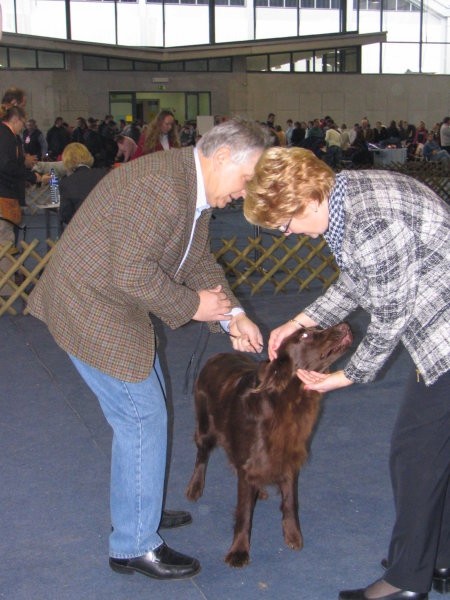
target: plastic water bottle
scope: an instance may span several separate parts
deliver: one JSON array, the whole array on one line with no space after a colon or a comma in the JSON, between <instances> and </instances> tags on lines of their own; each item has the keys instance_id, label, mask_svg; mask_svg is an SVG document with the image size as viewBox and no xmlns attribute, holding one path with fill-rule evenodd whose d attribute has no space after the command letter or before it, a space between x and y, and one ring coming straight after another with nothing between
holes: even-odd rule
<instances>
[{"instance_id":1,"label":"plastic water bottle","mask_svg":"<svg viewBox=\"0 0 450 600\"><path fill-rule=\"evenodd\" d=\"M60 201L59 180L53 167L50 171L50 180L49 184L50 188L50 198L51 204L59 205Z\"/></svg>"}]
</instances>

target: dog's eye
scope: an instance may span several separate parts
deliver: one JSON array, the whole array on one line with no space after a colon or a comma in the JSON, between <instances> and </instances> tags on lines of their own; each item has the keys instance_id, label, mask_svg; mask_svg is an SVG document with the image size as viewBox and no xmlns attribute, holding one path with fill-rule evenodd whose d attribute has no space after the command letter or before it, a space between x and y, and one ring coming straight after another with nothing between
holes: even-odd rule
<instances>
[{"instance_id":1,"label":"dog's eye","mask_svg":"<svg viewBox=\"0 0 450 600\"><path fill-rule=\"evenodd\" d=\"M308 337L308 333L304 332L301 337L303 338L307 338Z\"/></svg>"}]
</instances>

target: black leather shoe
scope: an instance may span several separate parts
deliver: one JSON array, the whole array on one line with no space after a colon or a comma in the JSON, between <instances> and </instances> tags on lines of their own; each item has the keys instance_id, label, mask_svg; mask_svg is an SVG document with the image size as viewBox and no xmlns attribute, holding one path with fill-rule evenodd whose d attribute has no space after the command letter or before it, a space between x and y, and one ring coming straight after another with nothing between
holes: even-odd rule
<instances>
[{"instance_id":1,"label":"black leather shoe","mask_svg":"<svg viewBox=\"0 0 450 600\"><path fill-rule=\"evenodd\" d=\"M435 568L433 572L432 586L434 590L442 594L450 593L450 568ZM388 562L386 558L381 559L381 564L384 569L388 569Z\"/></svg>"},{"instance_id":2,"label":"black leather shoe","mask_svg":"<svg viewBox=\"0 0 450 600\"><path fill-rule=\"evenodd\" d=\"M428 593L418 593L404 590L400 590L400 591L390 594L378 597L376 600L428 600ZM358 589L356 590L341 591L339 595L339 600L369 600L365 594L365 589Z\"/></svg>"},{"instance_id":3,"label":"black leather shoe","mask_svg":"<svg viewBox=\"0 0 450 600\"><path fill-rule=\"evenodd\" d=\"M450 568L435 568L433 573L433 577L432 584L434 590L442 594L450 593Z\"/></svg>"},{"instance_id":4,"label":"black leather shoe","mask_svg":"<svg viewBox=\"0 0 450 600\"><path fill-rule=\"evenodd\" d=\"M181 511L163 510L160 524L159 529L166 529L180 527L192 523L192 517L190 513L186 511Z\"/></svg>"},{"instance_id":5,"label":"black leather shoe","mask_svg":"<svg viewBox=\"0 0 450 600\"><path fill-rule=\"evenodd\" d=\"M178 579L192 577L200 571L200 564L197 559L184 555L173 550L164 543L157 548L142 556L127 559L109 558L109 566L116 572L124 574L132 574L135 572L158 579Z\"/></svg>"}]
</instances>

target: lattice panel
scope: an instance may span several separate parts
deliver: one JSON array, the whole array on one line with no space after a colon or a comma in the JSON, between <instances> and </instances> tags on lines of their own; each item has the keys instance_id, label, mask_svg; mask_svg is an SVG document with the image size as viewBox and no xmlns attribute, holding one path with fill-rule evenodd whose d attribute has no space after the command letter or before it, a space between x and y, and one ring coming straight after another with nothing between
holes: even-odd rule
<instances>
[{"instance_id":1,"label":"lattice panel","mask_svg":"<svg viewBox=\"0 0 450 600\"><path fill-rule=\"evenodd\" d=\"M13 291L10 297L4 297L0 296L0 316L7 312L12 315L16 315L17 311L13 305L16 300L20 299L26 304L28 299L28 295L38 280L40 274L50 258L56 243L49 239L47 243L49 250L42 256L36 251L36 247L40 244L39 240L35 239L30 243L20 242L20 250L14 249L12 242L5 245L0 245L0 259L5 257L12 263L6 272L0 269L0 289L7 283Z\"/></svg>"},{"instance_id":2,"label":"lattice panel","mask_svg":"<svg viewBox=\"0 0 450 600\"><path fill-rule=\"evenodd\" d=\"M222 247L215 251L215 256L224 269L232 290L238 294L242 289L250 290L252 295L258 293L265 287L269 286L273 288L275 293L286 291L290 285L298 291L308 287L315 280L319 280L325 289L339 276L339 270L324 240L312 242L307 236L298 236L297 240L293 245L291 235L289 245L285 236L259 236L247 238L248 245L241 249L236 246L237 237L227 240L221 239Z\"/></svg>"},{"instance_id":3,"label":"lattice panel","mask_svg":"<svg viewBox=\"0 0 450 600\"><path fill-rule=\"evenodd\" d=\"M223 266L231 287L236 294L250 290L252 295L261 292L264 288L271 287L276 293L290 289L298 291L307 287L315 280L319 280L324 287L328 287L338 276L339 270L327 248L326 241L320 240L311 241L307 236L300 236L287 238L283 236L259 236L249 237L237 247L237 238L219 240L219 246L214 253L217 259ZM49 259L57 242L47 239L48 252L41 255L35 250L40 242L36 239L29 244L21 241L20 250L12 254L13 247L11 243L0 247L0 259L7 256L12 266L5 272L0 269L0 289L7 283L13 290L11 297L0 297L0 316L5 313L16 315L17 311L13 305L17 299L23 300L25 314L27 299Z\"/></svg>"},{"instance_id":4,"label":"lattice panel","mask_svg":"<svg viewBox=\"0 0 450 600\"><path fill-rule=\"evenodd\" d=\"M422 161L420 162L408 162L402 165L392 165L389 169L404 173L420 181L426 185L442 198L445 202L450 203L450 168L446 163L440 162L434 162Z\"/></svg>"}]
</instances>

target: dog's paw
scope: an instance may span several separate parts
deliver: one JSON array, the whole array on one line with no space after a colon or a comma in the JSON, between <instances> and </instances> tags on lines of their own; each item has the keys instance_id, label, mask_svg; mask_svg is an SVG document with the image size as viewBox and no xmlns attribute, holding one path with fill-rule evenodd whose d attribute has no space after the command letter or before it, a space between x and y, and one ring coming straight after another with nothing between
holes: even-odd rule
<instances>
[{"instance_id":1,"label":"dog's paw","mask_svg":"<svg viewBox=\"0 0 450 600\"><path fill-rule=\"evenodd\" d=\"M191 501L196 501L202 496L204 487L203 483L199 481L195 480L191 480L191 481L185 491L186 497Z\"/></svg>"},{"instance_id":2,"label":"dog's paw","mask_svg":"<svg viewBox=\"0 0 450 600\"><path fill-rule=\"evenodd\" d=\"M284 539L287 546L292 549L297 550L301 550L303 547L303 539L301 533L297 531L292 531L288 532L284 531Z\"/></svg>"},{"instance_id":3,"label":"dog's paw","mask_svg":"<svg viewBox=\"0 0 450 600\"><path fill-rule=\"evenodd\" d=\"M250 561L249 553L246 551L230 551L225 558L226 563L233 567L243 567L247 565Z\"/></svg>"}]
</instances>

